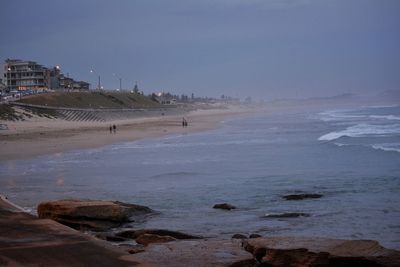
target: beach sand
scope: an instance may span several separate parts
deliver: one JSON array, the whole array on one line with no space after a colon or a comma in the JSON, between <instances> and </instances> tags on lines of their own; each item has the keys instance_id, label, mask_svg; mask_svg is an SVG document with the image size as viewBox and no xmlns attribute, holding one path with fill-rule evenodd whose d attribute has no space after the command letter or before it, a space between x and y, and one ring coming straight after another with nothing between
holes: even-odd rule
<instances>
[{"instance_id":1,"label":"beach sand","mask_svg":"<svg viewBox=\"0 0 400 267\"><path fill-rule=\"evenodd\" d=\"M178 115L136 118L135 119L101 122L91 122L67 121L59 119L33 118L26 121L8 122L10 121L0 121L1 124L7 124L8 130L0 130L0 161L9 160L24 159L42 155L58 153L74 150L93 148L111 144L137 140L147 138L151 138L174 134L184 134L188 133L208 130L217 128L225 119L242 115L252 112L251 110L238 107L231 107L227 109L198 110L182 115ZM116 133L110 133L109 128L112 123L116 125L117 129ZM182 126L182 119L183 115L190 125L184 128Z\"/></svg>"}]
</instances>

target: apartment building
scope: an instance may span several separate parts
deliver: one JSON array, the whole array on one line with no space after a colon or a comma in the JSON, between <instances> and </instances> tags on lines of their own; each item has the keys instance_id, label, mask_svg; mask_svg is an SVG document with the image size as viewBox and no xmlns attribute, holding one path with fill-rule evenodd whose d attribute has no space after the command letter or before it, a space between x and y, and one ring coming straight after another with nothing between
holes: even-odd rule
<instances>
[{"instance_id":1,"label":"apartment building","mask_svg":"<svg viewBox=\"0 0 400 267\"><path fill-rule=\"evenodd\" d=\"M46 89L59 90L89 90L90 84L83 81L77 81L62 74L59 66L56 66L50 69L43 66L33 61L25 61L17 59L6 59L2 73L3 81L8 91L42 90Z\"/></svg>"},{"instance_id":2,"label":"apartment building","mask_svg":"<svg viewBox=\"0 0 400 267\"><path fill-rule=\"evenodd\" d=\"M39 64L33 61L25 61L13 59L7 59L4 65L3 74L3 81L6 86L10 91L15 90L28 90L49 89L50 71L46 68Z\"/></svg>"}]
</instances>

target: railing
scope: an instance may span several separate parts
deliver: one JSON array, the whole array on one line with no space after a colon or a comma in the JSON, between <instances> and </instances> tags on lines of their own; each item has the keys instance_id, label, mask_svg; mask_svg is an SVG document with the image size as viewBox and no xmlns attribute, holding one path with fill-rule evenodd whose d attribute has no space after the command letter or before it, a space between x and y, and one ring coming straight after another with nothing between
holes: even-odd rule
<instances>
[{"instance_id":1,"label":"railing","mask_svg":"<svg viewBox=\"0 0 400 267\"><path fill-rule=\"evenodd\" d=\"M47 70L39 69L35 69L25 70L27 69L21 70L16 70L10 69L12 70L7 70L6 74L7 73L15 73L30 72L44 72Z\"/></svg>"},{"instance_id":2,"label":"railing","mask_svg":"<svg viewBox=\"0 0 400 267\"><path fill-rule=\"evenodd\" d=\"M26 107L44 109L59 110L76 111L97 112L109 112L140 111L160 111L172 109L177 108L177 106L171 106L173 105L159 107L155 108L125 108L121 109L101 108L96 109L92 108L76 108L58 107L42 105L38 105L23 103L12 101L8 103L11 105Z\"/></svg>"},{"instance_id":3,"label":"railing","mask_svg":"<svg viewBox=\"0 0 400 267\"><path fill-rule=\"evenodd\" d=\"M78 108L56 107L42 105L38 105L15 102L10 100L9 105L18 106L24 109L29 109L36 110L40 112L49 113L51 117L62 119L68 121L83 121L104 122L122 119L126 119L144 117L150 117L166 115L181 115L193 109L184 108L177 106L165 106L154 108L130 108L118 109L104 108L100 109L86 108Z\"/></svg>"}]
</instances>

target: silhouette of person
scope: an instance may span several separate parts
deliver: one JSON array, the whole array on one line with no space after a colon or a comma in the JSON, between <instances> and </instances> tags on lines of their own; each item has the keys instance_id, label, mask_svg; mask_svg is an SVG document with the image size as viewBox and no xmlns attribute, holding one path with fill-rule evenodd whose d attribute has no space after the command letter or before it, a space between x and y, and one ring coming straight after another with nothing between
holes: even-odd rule
<instances>
[{"instance_id":1,"label":"silhouette of person","mask_svg":"<svg viewBox=\"0 0 400 267\"><path fill-rule=\"evenodd\" d=\"M112 126L114 134L116 133L116 125L115 124Z\"/></svg>"},{"instance_id":2,"label":"silhouette of person","mask_svg":"<svg viewBox=\"0 0 400 267\"><path fill-rule=\"evenodd\" d=\"M113 129L111 125L110 125L109 130L111 135Z\"/></svg>"}]
</instances>

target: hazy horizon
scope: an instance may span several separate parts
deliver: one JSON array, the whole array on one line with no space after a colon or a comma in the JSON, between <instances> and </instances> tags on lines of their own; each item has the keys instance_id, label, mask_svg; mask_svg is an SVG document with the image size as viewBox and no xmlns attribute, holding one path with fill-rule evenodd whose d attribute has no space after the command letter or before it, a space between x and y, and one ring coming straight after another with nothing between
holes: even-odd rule
<instances>
[{"instance_id":1,"label":"hazy horizon","mask_svg":"<svg viewBox=\"0 0 400 267\"><path fill-rule=\"evenodd\" d=\"M162 91L218 97L223 94L242 98L247 96L258 97L265 99L321 97L346 93L371 94L387 90L398 90L400 82L400 30L400 2L395 0L337 1L297 0L249 0L163 1L159 0L133 1L77 1L48 0L38 1L17 0L4 2L0 11L0 17L3 27L0 45L0 61L10 58L36 61L46 66L61 65L62 72L74 78L87 81L97 86L97 75L101 75L102 85L111 89L120 87L118 77L122 78L123 88L132 88L136 80L145 92Z\"/></svg>"}]
</instances>

